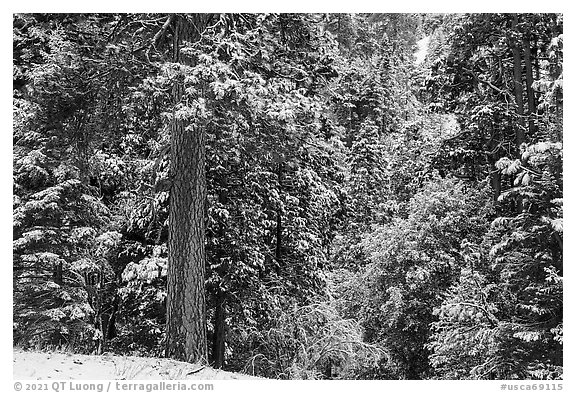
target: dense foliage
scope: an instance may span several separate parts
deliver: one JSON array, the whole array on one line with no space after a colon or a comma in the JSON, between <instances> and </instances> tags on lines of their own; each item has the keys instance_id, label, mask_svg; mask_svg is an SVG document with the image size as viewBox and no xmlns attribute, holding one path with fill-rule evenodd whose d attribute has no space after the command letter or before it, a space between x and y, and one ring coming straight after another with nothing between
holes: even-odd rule
<instances>
[{"instance_id":1,"label":"dense foliage","mask_svg":"<svg viewBox=\"0 0 576 393\"><path fill-rule=\"evenodd\" d=\"M217 367L274 378L473 379L562 379L563 291L563 195L562 144L563 18L555 14L482 14L458 15L376 14L206 14L207 28L195 32L194 17L179 15L179 29L172 14L20 14L13 18L13 216L14 344L29 348L65 348L80 352L165 356L170 191L172 183L171 123L184 120L190 133L201 126L206 136L206 258L205 285L209 361ZM430 41L424 62L415 63L416 42L425 37Z\"/></svg>"}]
</instances>

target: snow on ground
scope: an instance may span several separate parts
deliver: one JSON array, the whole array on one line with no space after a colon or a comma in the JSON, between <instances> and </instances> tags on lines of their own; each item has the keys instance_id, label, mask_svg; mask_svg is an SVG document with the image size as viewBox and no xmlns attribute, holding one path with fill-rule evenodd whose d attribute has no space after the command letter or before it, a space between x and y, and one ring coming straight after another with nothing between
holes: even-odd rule
<instances>
[{"instance_id":1,"label":"snow on ground","mask_svg":"<svg viewBox=\"0 0 576 393\"><path fill-rule=\"evenodd\" d=\"M91 380L102 379L135 380L157 379L175 379L180 380L189 379L212 380L247 379L258 379L257 377L218 370L208 367L203 368L198 365L166 359L124 356L106 355L99 356L71 354L67 353L26 351L14 348L13 357L13 378L19 380L31 379L35 380L54 379L58 380L73 379Z\"/></svg>"}]
</instances>

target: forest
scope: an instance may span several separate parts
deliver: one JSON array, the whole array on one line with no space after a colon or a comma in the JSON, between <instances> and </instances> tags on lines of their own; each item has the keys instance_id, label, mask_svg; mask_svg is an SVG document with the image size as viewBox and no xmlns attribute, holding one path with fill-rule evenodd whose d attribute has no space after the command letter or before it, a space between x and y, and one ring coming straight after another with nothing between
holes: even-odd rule
<instances>
[{"instance_id":1,"label":"forest","mask_svg":"<svg viewBox=\"0 0 576 393\"><path fill-rule=\"evenodd\" d=\"M60 350L90 355L114 354L169 358L272 379L502 379L563 379L563 16L559 14L287 14L202 14L13 14L13 347L39 351Z\"/></svg>"}]
</instances>

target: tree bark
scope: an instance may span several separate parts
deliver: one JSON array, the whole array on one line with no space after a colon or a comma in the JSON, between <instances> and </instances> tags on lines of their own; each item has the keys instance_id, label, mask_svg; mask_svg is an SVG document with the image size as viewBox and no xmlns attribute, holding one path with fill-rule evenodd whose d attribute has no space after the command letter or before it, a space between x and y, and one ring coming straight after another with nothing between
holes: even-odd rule
<instances>
[{"instance_id":1,"label":"tree bark","mask_svg":"<svg viewBox=\"0 0 576 393\"><path fill-rule=\"evenodd\" d=\"M109 317L107 324L106 330L106 334L105 336L107 341L112 339L116 337L117 336L116 325L116 317L118 312L119 304L119 300L117 296L116 296L113 301L112 311Z\"/></svg>"},{"instance_id":2,"label":"tree bark","mask_svg":"<svg viewBox=\"0 0 576 393\"><path fill-rule=\"evenodd\" d=\"M213 368L222 368L224 364L225 358L226 321L225 295L221 292L219 292L216 298L216 303L214 319L214 336L212 344Z\"/></svg>"},{"instance_id":3,"label":"tree bark","mask_svg":"<svg viewBox=\"0 0 576 393\"><path fill-rule=\"evenodd\" d=\"M279 205L276 210L276 236L276 240L275 255L277 266L277 270L279 273L280 269L282 256L282 233L283 229L282 218L282 210ZM281 193L282 181L282 164L281 160L278 164L277 169L278 187L279 193Z\"/></svg>"},{"instance_id":4,"label":"tree bark","mask_svg":"<svg viewBox=\"0 0 576 393\"><path fill-rule=\"evenodd\" d=\"M557 141L561 142L563 139L563 90L556 88L554 97L555 101L555 117L554 121L555 125L554 130L555 132L553 136ZM558 26L556 18L552 18L552 27L553 35L556 39L563 32L562 28ZM560 59L557 60L558 64L553 67L552 76L554 81L558 80L561 74Z\"/></svg>"},{"instance_id":5,"label":"tree bark","mask_svg":"<svg viewBox=\"0 0 576 393\"><path fill-rule=\"evenodd\" d=\"M541 49L538 45L538 40L536 37L534 44L534 51L533 55L534 63L533 65L535 77L536 80L540 80L541 76L539 58ZM541 119L543 114L543 108L539 108L537 104L539 102L541 102L542 93L538 91L534 91L535 97L535 101L537 112L537 128L538 126L538 119Z\"/></svg>"},{"instance_id":6,"label":"tree bark","mask_svg":"<svg viewBox=\"0 0 576 393\"><path fill-rule=\"evenodd\" d=\"M526 74L526 87L528 102L529 128L530 135L534 136L536 132L536 126L535 122L536 116L536 110L535 95L534 90L532 86L534 81L533 76L532 60L531 51L531 47L530 43L529 36L525 36L523 40L524 58Z\"/></svg>"},{"instance_id":7,"label":"tree bark","mask_svg":"<svg viewBox=\"0 0 576 393\"><path fill-rule=\"evenodd\" d=\"M63 263L60 261L54 265L53 275L54 281L56 284L61 285L63 284Z\"/></svg>"},{"instance_id":8,"label":"tree bark","mask_svg":"<svg viewBox=\"0 0 576 393\"><path fill-rule=\"evenodd\" d=\"M213 323L214 329L212 337L212 349L211 353L212 357L211 361L214 368L223 368L225 360L226 326L226 310L225 306L226 298L226 292L220 288L220 285L216 285L215 294L215 303ZM228 206L229 202L228 195L229 184L226 176L222 176L218 198L219 203L224 206ZM219 244L216 253L216 259L220 261L224 258L231 256L230 248ZM220 223L216 236L221 239L225 239L226 235L227 227L225 223ZM222 281L230 267L227 263L224 267L221 263L217 269L218 275Z\"/></svg>"},{"instance_id":9,"label":"tree bark","mask_svg":"<svg viewBox=\"0 0 576 393\"><path fill-rule=\"evenodd\" d=\"M170 196L168 258L166 356L189 362L207 363L207 343L205 301L205 208L206 194L205 153L205 132L204 127L173 116L171 123L171 161L170 172L172 179ZM173 23L174 34L173 51L174 61L180 61L179 49L181 41L182 26L184 22L181 17L175 17ZM182 103L184 91L183 82L179 80L174 84L173 95L175 109ZM196 17L196 29L201 25L202 17Z\"/></svg>"},{"instance_id":10,"label":"tree bark","mask_svg":"<svg viewBox=\"0 0 576 393\"><path fill-rule=\"evenodd\" d=\"M514 93L519 119L518 123L515 128L516 144L518 146L525 142L525 124L523 119L524 113L523 91L522 74L522 60L520 44L515 38L512 38L513 66ZM516 13L513 17L512 26L512 31L517 31L518 17Z\"/></svg>"},{"instance_id":11,"label":"tree bark","mask_svg":"<svg viewBox=\"0 0 576 393\"><path fill-rule=\"evenodd\" d=\"M491 175L491 183L493 191L493 199L496 204L498 204L498 199L501 193L501 174L499 170L495 169L493 169ZM495 167L494 163L491 167Z\"/></svg>"}]
</instances>

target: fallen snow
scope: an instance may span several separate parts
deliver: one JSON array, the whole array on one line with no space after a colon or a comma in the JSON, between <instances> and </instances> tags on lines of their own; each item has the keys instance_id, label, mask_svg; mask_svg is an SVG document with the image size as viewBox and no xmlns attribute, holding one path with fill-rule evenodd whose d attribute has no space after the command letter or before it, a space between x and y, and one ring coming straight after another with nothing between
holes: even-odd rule
<instances>
[{"instance_id":1,"label":"fallen snow","mask_svg":"<svg viewBox=\"0 0 576 393\"><path fill-rule=\"evenodd\" d=\"M71 379L96 380L100 379L133 380L165 379L178 380L190 379L211 380L250 379L258 379L257 377L218 370L193 364L166 359L125 356L105 355L100 356L71 354L67 353L26 351L14 348L13 357L13 378L18 380Z\"/></svg>"}]
</instances>

